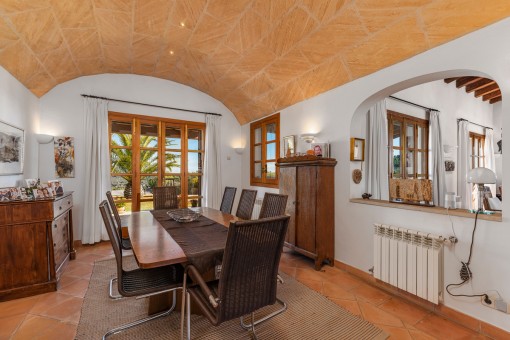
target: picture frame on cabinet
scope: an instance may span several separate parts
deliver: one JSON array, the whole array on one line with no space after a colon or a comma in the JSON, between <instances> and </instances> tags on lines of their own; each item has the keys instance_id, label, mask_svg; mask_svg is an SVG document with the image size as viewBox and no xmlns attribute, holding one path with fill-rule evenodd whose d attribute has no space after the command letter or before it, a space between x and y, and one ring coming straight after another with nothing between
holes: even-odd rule
<instances>
[{"instance_id":1,"label":"picture frame on cabinet","mask_svg":"<svg viewBox=\"0 0 510 340\"><path fill-rule=\"evenodd\" d=\"M296 149L296 136L294 135L289 135L291 136L287 136L283 137L283 157L291 157L295 155Z\"/></svg>"},{"instance_id":2,"label":"picture frame on cabinet","mask_svg":"<svg viewBox=\"0 0 510 340\"><path fill-rule=\"evenodd\" d=\"M329 158L329 144L327 143L311 143L311 150L313 150L315 156L319 157L328 158Z\"/></svg>"},{"instance_id":3,"label":"picture frame on cabinet","mask_svg":"<svg viewBox=\"0 0 510 340\"><path fill-rule=\"evenodd\" d=\"M24 158L24 130L8 123L0 121L0 175L15 175L23 173Z\"/></svg>"}]
</instances>

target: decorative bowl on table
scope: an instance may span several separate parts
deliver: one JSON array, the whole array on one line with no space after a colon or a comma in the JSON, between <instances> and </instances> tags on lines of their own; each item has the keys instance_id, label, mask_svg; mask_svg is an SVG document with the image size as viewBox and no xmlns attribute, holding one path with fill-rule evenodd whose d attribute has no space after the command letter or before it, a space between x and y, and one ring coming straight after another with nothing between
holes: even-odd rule
<instances>
[{"instance_id":1,"label":"decorative bowl on table","mask_svg":"<svg viewBox=\"0 0 510 340\"><path fill-rule=\"evenodd\" d=\"M184 223L196 221L201 215L201 211L197 209L192 210L190 209L184 208L186 209L177 209L168 211L167 214L174 220L178 222Z\"/></svg>"}]
</instances>

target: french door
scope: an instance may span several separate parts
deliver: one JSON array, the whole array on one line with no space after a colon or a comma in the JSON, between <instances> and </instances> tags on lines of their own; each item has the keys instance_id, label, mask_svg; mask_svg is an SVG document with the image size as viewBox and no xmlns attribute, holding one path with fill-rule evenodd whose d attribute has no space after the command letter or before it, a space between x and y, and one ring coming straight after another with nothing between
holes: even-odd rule
<instances>
[{"instance_id":1,"label":"french door","mask_svg":"<svg viewBox=\"0 0 510 340\"><path fill-rule=\"evenodd\" d=\"M180 207L195 206L201 206L201 188L203 172L205 125L201 123L109 112L110 157L112 193L119 211L127 213L132 211L149 210L153 208L152 189L156 186L176 186L179 197Z\"/></svg>"}]
</instances>

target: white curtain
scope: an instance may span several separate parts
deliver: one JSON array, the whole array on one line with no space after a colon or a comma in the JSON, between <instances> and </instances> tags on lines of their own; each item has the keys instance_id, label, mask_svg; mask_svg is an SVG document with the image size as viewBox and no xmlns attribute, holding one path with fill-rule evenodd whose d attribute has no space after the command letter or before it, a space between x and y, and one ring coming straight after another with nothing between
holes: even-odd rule
<instances>
[{"instance_id":1,"label":"white curtain","mask_svg":"<svg viewBox=\"0 0 510 340\"><path fill-rule=\"evenodd\" d=\"M206 115L206 129L205 150L204 171L202 192L204 199L204 206L218 209L220 205L222 192L221 169L221 116L210 115Z\"/></svg>"},{"instance_id":2,"label":"white curtain","mask_svg":"<svg viewBox=\"0 0 510 340\"><path fill-rule=\"evenodd\" d=\"M485 163L485 167L491 170L496 173L495 159L494 152L494 143L493 130L486 128L485 131L485 142L484 149ZM489 184L487 185L490 189L493 197L496 197L496 184Z\"/></svg>"},{"instance_id":3,"label":"white curtain","mask_svg":"<svg viewBox=\"0 0 510 340\"><path fill-rule=\"evenodd\" d=\"M460 198L462 203L462 208L467 209L471 208L472 189L472 185L467 182L467 174L470 169L470 152L469 133L468 126L469 122L465 121L460 121L458 124L458 146L457 169L457 194Z\"/></svg>"},{"instance_id":4,"label":"white curtain","mask_svg":"<svg viewBox=\"0 0 510 340\"><path fill-rule=\"evenodd\" d=\"M446 172L445 168L443 147L441 129L440 125L439 112L435 111L431 111L429 120L430 124L431 155L431 167L433 191L433 199L434 205L443 207L445 203L446 183Z\"/></svg>"},{"instance_id":5,"label":"white curtain","mask_svg":"<svg viewBox=\"0 0 510 340\"><path fill-rule=\"evenodd\" d=\"M108 136L108 101L92 98L84 98L85 134L85 164L84 175L86 179L84 209L83 227L82 231L81 240L83 244L92 244L108 238L98 207L101 201L106 199L106 191L111 189L110 176L109 141Z\"/></svg>"},{"instance_id":6,"label":"white curtain","mask_svg":"<svg viewBox=\"0 0 510 340\"><path fill-rule=\"evenodd\" d=\"M388 155L388 127L386 106L384 100L377 103L369 109L368 116L367 153L367 192L372 194L372 198L376 199L389 200L388 167L389 162Z\"/></svg>"}]
</instances>

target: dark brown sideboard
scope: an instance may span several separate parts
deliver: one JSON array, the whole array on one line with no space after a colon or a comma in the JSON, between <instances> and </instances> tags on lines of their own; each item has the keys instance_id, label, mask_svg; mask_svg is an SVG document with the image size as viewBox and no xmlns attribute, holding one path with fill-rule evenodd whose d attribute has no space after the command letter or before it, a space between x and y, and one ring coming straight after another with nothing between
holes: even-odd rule
<instances>
[{"instance_id":1,"label":"dark brown sideboard","mask_svg":"<svg viewBox=\"0 0 510 340\"><path fill-rule=\"evenodd\" d=\"M285 245L290 248L302 254L315 260L315 269L319 270L325 260L329 265L334 266L334 245L335 239L334 234L335 224L334 209L334 168L337 163L336 159L311 156L304 156L300 157L281 158L276 162L279 169L279 184L280 194L288 194L286 213L291 216L288 228Z\"/></svg>"},{"instance_id":2,"label":"dark brown sideboard","mask_svg":"<svg viewBox=\"0 0 510 340\"><path fill-rule=\"evenodd\" d=\"M68 261L75 258L75 252L73 242L72 208L73 204L72 192L67 192L54 199L4 202L0 202L0 302L56 290L59 279Z\"/></svg>"}]
</instances>

